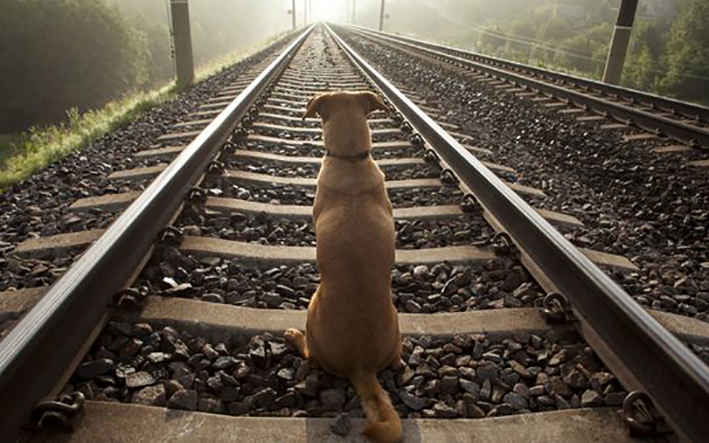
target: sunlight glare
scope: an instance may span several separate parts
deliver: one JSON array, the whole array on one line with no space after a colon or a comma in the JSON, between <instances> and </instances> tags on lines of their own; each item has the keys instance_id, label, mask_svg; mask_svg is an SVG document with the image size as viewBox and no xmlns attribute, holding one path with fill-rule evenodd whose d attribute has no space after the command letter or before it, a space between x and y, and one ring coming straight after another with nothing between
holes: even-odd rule
<instances>
[{"instance_id":1,"label":"sunlight glare","mask_svg":"<svg viewBox=\"0 0 709 443\"><path fill-rule=\"evenodd\" d=\"M346 20L345 15L349 4L350 6L350 0L310 0L312 3L312 17L313 21L343 22Z\"/></svg>"}]
</instances>

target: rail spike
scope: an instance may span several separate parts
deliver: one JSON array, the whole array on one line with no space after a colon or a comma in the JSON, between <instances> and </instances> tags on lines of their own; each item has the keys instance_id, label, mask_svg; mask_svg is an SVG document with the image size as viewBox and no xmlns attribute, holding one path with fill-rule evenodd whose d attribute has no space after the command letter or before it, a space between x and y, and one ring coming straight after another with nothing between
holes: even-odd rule
<instances>
[{"instance_id":1,"label":"rail spike","mask_svg":"<svg viewBox=\"0 0 709 443\"><path fill-rule=\"evenodd\" d=\"M474 213L479 212L481 208L480 204L473 194L466 194L461 203L461 208L464 213Z\"/></svg>"},{"instance_id":2,"label":"rail spike","mask_svg":"<svg viewBox=\"0 0 709 443\"><path fill-rule=\"evenodd\" d=\"M207 168L207 174L219 175L223 174L226 170L226 166L224 163L215 160L210 163Z\"/></svg>"},{"instance_id":3,"label":"rail spike","mask_svg":"<svg viewBox=\"0 0 709 443\"><path fill-rule=\"evenodd\" d=\"M182 229L172 226L168 226L162 230L158 235L157 243L161 247L179 247L184 239L184 233Z\"/></svg>"},{"instance_id":4,"label":"rail spike","mask_svg":"<svg viewBox=\"0 0 709 443\"><path fill-rule=\"evenodd\" d=\"M673 432L663 417L659 412L650 396L644 392L634 391L628 394L624 400L623 405L623 413L624 419L629 428L629 432L631 436L644 438L655 437L672 434Z\"/></svg>"},{"instance_id":5,"label":"rail spike","mask_svg":"<svg viewBox=\"0 0 709 443\"><path fill-rule=\"evenodd\" d=\"M427 149L424 155L424 160L428 163L438 163L440 159L437 153L432 149ZM412 144L416 144L413 139L411 140ZM420 138L420 136L416 135L416 136Z\"/></svg>"},{"instance_id":6,"label":"rail spike","mask_svg":"<svg viewBox=\"0 0 709 443\"><path fill-rule=\"evenodd\" d=\"M244 139L248 136L248 132L246 128L240 126L234 133L232 137L236 140L242 140Z\"/></svg>"},{"instance_id":7,"label":"rail spike","mask_svg":"<svg viewBox=\"0 0 709 443\"><path fill-rule=\"evenodd\" d=\"M425 144L423 139L420 134L416 133L414 133L409 136L409 140L414 146L421 147ZM430 152L434 152L431 149Z\"/></svg>"},{"instance_id":8,"label":"rail spike","mask_svg":"<svg viewBox=\"0 0 709 443\"><path fill-rule=\"evenodd\" d=\"M191 188L186 197L189 204L193 206L202 205L206 204L208 197L208 192L206 189L198 187Z\"/></svg>"},{"instance_id":9,"label":"rail spike","mask_svg":"<svg viewBox=\"0 0 709 443\"><path fill-rule=\"evenodd\" d=\"M550 324L558 324L569 323L576 320L570 308L570 304L567 298L563 295L559 293L550 293L544 298L542 306L541 313L545 321Z\"/></svg>"},{"instance_id":10,"label":"rail spike","mask_svg":"<svg viewBox=\"0 0 709 443\"><path fill-rule=\"evenodd\" d=\"M66 432L70 432L74 430L74 423L76 418L82 415L85 397L81 392L73 392L75 393L62 395L56 400L49 400L40 402L32 409L29 421L27 427L33 430L58 430Z\"/></svg>"},{"instance_id":11,"label":"rail spike","mask_svg":"<svg viewBox=\"0 0 709 443\"><path fill-rule=\"evenodd\" d=\"M452 170L448 169L444 169L441 173L440 178L441 182L445 185L452 186L457 186L460 182Z\"/></svg>"},{"instance_id":12,"label":"rail spike","mask_svg":"<svg viewBox=\"0 0 709 443\"><path fill-rule=\"evenodd\" d=\"M471 246L484 247L490 247L496 255L507 257L517 257L520 255L520 251L512 240L511 236L506 232L496 232L495 234L482 240L472 243ZM475 198L471 196L473 200Z\"/></svg>"},{"instance_id":13,"label":"rail spike","mask_svg":"<svg viewBox=\"0 0 709 443\"><path fill-rule=\"evenodd\" d=\"M509 233L505 232L498 232L492 237L491 241L491 245L493 250L497 255L508 256L517 256L521 255L519 250L513 241Z\"/></svg>"},{"instance_id":14,"label":"rail spike","mask_svg":"<svg viewBox=\"0 0 709 443\"><path fill-rule=\"evenodd\" d=\"M403 116L400 112L397 111L391 115L391 118L394 123L398 125L401 125L405 120Z\"/></svg>"},{"instance_id":15,"label":"rail spike","mask_svg":"<svg viewBox=\"0 0 709 443\"><path fill-rule=\"evenodd\" d=\"M134 310L138 310L145 306L144 305L148 295L148 288L143 286L137 289L135 288L125 288L115 294L113 304L117 309Z\"/></svg>"}]
</instances>

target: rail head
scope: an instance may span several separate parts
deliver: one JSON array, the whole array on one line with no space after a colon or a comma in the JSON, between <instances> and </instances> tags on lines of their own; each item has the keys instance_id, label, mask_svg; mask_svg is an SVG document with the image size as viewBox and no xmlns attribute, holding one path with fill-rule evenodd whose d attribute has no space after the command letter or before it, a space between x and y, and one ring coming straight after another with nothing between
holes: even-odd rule
<instances>
[{"instance_id":1,"label":"rail head","mask_svg":"<svg viewBox=\"0 0 709 443\"><path fill-rule=\"evenodd\" d=\"M229 138L239 122L259 96L285 67L311 32L312 26L303 32L242 92L214 120L151 184L140 196L52 287L0 343L0 410L4 412L0 425L0 441L14 441L24 421L28 418L33 407L54 388L86 340L108 312L112 297L131 277L163 227L167 225L180 206L191 187L199 178L222 144Z\"/></svg>"},{"instance_id":2,"label":"rail head","mask_svg":"<svg viewBox=\"0 0 709 443\"><path fill-rule=\"evenodd\" d=\"M329 31L340 46L370 78L388 99L472 191L482 206L493 215L517 244L568 299L574 312L581 321L581 331L604 361L621 379L626 386L646 392L671 422L678 433L690 441L699 441L709 435L709 421L705 417L709 407L709 368L677 339L668 332L602 271L591 262L534 210L469 152L370 65L328 26Z\"/></svg>"}]
</instances>

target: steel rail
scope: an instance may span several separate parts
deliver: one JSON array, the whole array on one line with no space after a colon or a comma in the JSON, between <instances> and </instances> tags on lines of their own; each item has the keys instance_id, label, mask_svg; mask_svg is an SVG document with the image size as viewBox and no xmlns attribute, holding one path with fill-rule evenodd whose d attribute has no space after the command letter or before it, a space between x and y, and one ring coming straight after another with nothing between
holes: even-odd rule
<instances>
[{"instance_id":1,"label":"steel rail","mask_svg":"<svg viewBox=\"0 0 709 443\"><path fill-rule=\"evenodd\" d=\"M676 112L688 118L698 118L705 122L709 122L709 107L682 101L620 86L608 84L563 73L503 59L421 40L366 28L361 26L349 25L348 27L364 32L387 37L394 40L405 41L415 45L434 50L445 52L451 55L471 59L478 62L500 67L522 73L529 73L534 76L546 78L551 81L562 81L574 87L588 88L587 93L600 93L631 101L635 100L639 105L656 106L658 110L665 110L669 112Z\"/></svg>"},{"instance_id":2,"label":"steel rail","mask_svg":"<svg viewBox=\"0 0 709 443\"><path fill-rule=\"evenodd\" d=\"M112 296L126 284L160 232L178 210L191 187L199 178L222 144L229 138L241 119L260 95L286 66L314 28L310 27L297 37L274 62L243 91L227 107L152 183L141 195L79 259L7 336L0 344L0 409L2 416L0 423L0 441L13 441L35 405L52 390L89 335L108 311Z\"/></svg>"},{"instance_id":3,"label":"steel rail","mask_svg":"<svg viewBox=\"0 0 709 443\"><path fill-rule=\"evenodd\" d=\"M338 35L328 28L338 44L370 78L388 99L472 191L480 204L496 219L512 238L569 301L574 312L581 321L581 331L605 363L619 376L626 387L638 388L650 395L657 406L671 422L678 433L690 441L702 441L709 433L709 421L705 418L709 407L709 368L655 320L626 293L485 166L371 66Z\"/></svg>"},{"instance_id":4,"label":"steel rail","mask_svg":"<svg viewBox=\"0 0 709 443\"><path fill-rule=\"evenodd\" d=\"M438 50L423 48L416 45L385 36L377 35L370 31L363 32L358 32L367 38L387 40L394 44L426 52L428 56L447 62L489 73L497 78L509 80L518 85L534 88L543 93L562 99L579 106L585 106L621 121L629 122L649 131L663 134L685 143L702 146L709 147L709 128L702 128L684 123L622 104L601 98L591 96L586 92L573 90L541 81L518 73L512 72L445 53Z\"/></svg>"}]
</instances>

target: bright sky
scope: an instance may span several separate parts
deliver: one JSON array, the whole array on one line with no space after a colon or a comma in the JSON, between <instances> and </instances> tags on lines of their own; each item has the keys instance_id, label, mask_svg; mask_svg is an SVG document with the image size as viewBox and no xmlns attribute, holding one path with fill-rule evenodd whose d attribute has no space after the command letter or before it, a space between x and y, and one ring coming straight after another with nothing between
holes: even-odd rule
<instances>
[{"instance_id":1,"label":"bright sky","mask_svg":"<svg viewBox=\"0 0 709 443\"><path fill-rule=\"evenodd\" d=\"M312 16L310 21L321 21L342 22L346 21L347 13L352 6L352 0L296 0L296 9L298 21L302 20L307 1L311 2L311 6ZM287 5L287 9L291 9L292 0L286 0Z\"/></svg>"},{"instance_id":2,"label":"bright sky","mask_svg":"<svg viewBox=\"0 0 709 443\"><path fill-rule=\"evenodd\" d=\"M342 21L347 10L346 8L351 6L351 0L309 0L312 2L311 9L313 16L313 21Z\"/></svg>"},{"instance_id":3,"label":"bright sky","mask_svg":"<svg viewBox=\"0 0 709 443\"><path fill-rule=\"evenodd\" d=\"M297 18L299 25L302 25L303 15L307 2L311 3L312 16L309 21L324 21L344 23L350 20L352 8L355 3L357 8L357 17L361 19L366 10L370 13L378 11L381 4L381 0L296 0L296 6ZM292 4L292 0L283 0L286 5L286 9L290 10ZM393 3L397 0L387 0L387 4Z\"/></svg>"}]
</instances>

